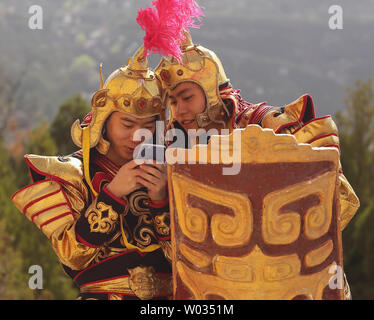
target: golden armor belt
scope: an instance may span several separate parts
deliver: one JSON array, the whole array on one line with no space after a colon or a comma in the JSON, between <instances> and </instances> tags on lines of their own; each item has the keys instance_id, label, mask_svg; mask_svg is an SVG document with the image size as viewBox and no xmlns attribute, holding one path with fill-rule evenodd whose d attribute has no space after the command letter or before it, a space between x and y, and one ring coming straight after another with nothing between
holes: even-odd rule
<instances>
[{"instance_id":1,"label":"golden armor belt","mask_svg":"<svg viewBox=\"0 0 374 320\"><path fill-rule=\"evenodd\" d=\"M170 274L159 274L155 273L153 267L144 267L140 266L129 270L130 275L88 283L81 286L79 291L82 293L106 293L116 295L134 295L143 300L147 300L159 296L167 296L172 294L172 279Z\"/></svg>"}]
</instances>

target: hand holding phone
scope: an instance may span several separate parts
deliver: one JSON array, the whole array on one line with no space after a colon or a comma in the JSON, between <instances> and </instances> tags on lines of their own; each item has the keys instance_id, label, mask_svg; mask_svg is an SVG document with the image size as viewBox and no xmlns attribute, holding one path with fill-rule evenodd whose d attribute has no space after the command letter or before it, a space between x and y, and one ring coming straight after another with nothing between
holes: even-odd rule
<instances>
[{"instance_id":1,"label":"hand holding phone","mask_svg":"<svg viewBox=\"0 0 374 320\"><path fill-rule=\"evenodd\" d=\"M143 144L138 147L139 149L135 157L135 161L139 164L139 169L136 180L139 184L147 188L148 194L151 200L156 201L161 201L167 199L167 192L166 188L167 182L165 155L166 147L162 145L148 144Z\"/></svg>"},{"instance_id":2,"label":"hand holding phone","mask_svg":"<svg viewBox=\"0 0 374 320\"><path fill-rule=\"evenodd\" d=\"M165 157L166 147L162 145L150 144L142 144L138 146L134 152L136 154L134 158L139 164L144 163L151 163L155 161L158 164L165 164Z\"/></svg>"}]
</instances>

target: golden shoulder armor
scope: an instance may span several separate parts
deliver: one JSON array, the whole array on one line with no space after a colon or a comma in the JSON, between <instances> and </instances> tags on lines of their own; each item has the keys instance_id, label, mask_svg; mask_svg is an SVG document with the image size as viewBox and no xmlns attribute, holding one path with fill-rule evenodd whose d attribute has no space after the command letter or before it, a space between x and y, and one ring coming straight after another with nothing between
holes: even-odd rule
<instances>
[{"instance_id":1,"label":"golden shoulder armor","mask_svg":"<svg viewBox=\"0 0 374 320\"><path fill-rule=\"evenodd\" d=\"M261 126L265 128L271 128L277 133L288 127L295 126L301 126L311 120L315 118L314 104L312 98L308 95L304 95L299 98L293 102L283 107L278 108L274 107L268 112L267 112L261 120Z\"/></svg>"},{"instance_id":2,"label":"golden shoulder armor","mask_svg":"<svg viewBox=\"0 0 374 320\"><path fill-rule=\"evenodd\" d=\"M56 156L44 156L29 154L30 155L25 155L25 159L30 169L30 173L32 177L33 181L44 179L44 177L50 178L50 180L54 180L70 186L75 188L87 197L87 190L83 183L83 166L82 161L76 158L69 156L60 157Z\"/></svg>"},{"instance_id":3,"label":"golden shoulder armor","mask_svg":"<svg viewBox=\"0 0 374 320\"><path fill-rule=\"evenodd\" d=\"M280 107L260 106L257 108L250 110L247 118L254 120L264 128L268 128L273 129L275 133L284 134L293 134L299 143L306 143L310 144L314 147L334 147L339 150L339 143L338 130L331 116L327 116L316 118L313 101L310 95L306 94L286 106Z\"/></svg>"},{"instance_id":4,"label":"golden shoulder armor","mask_svg":"<svg viewBox=\"0 0 374 320\"><path fill-rule=\"evenodd\" d=\"M246 113L243 122L247 119L247 123L254 123L259 124L264 128L273 129L275 133L282 134L292 134L296 139L298 143L305 143L309 144L313 147L332 147L340 150L340 145L337 127L331 116L327 116L316 118L313 101L310 95L305 94L290 104L282 107L278 107L262 106L265 104L260 104ZM341 220L341 230L343 230L355 214L360 206L359 200L350 184L343 174L339 162L339 187L341 211L342 215ZM241 127L244 127L242 122Z\"/></svg>"},{"instance_id":5,"label":"golden shoulder armor","mask_svg":"<svg viewBox=\"0 0 374 320\"><path fill-rule=\"evenodd\" d=\"M29 167L30 173L33 183L23 188L12 196L12 200L20 211L24 213L28 218L37 224L37 220L31 218L37 212L43 210L49 211L57 217L60 209L64 208L63 204L64 202L66 211L80 212L84 208L89 196L87 188L83 181L83 174L82 163L79 159L69 156L64 157L31 155L25 155L25 159ZM28 204L31 202L38 205L39 209L31 210L35 206ZM25 206L29 206L30 217L25 211ZM58 210L55 206L59 205ZM49 208L53 209L51 212Z\"/></svg>"},{"instance_id":6,"label":"golden shoulder armor","mask_svg":"<svg viewBox=\"0 0 374 320\"><path fill-rule=\"evenodd\" d=\"M49 239L55 231L68 224L74 223L75 217L69 201L60 184L56 181L47 180L43 180L21 189L12 196L11 200L21 212L43 232Z\"/></svg>"}]
</instances>

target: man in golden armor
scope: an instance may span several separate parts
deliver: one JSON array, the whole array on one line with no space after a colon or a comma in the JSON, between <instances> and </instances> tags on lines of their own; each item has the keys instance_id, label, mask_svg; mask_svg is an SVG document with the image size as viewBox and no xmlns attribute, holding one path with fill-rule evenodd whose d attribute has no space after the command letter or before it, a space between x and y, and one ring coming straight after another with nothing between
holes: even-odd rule
<instances>
[{"instance_id":1,"label":"man in golden armor","mask_svg":"<svg viewBox=\"0 0 374 320\"><path fill-rule=\"evenodd\" d=\"M305 298L310 299L350 299L350 291L344 275L344 287L337 296L324 288L327 284L326 275L334 258L341 261L341 244L340 231L344 229L359 207L359 201L352 188L343 174L338 156L327 155L334 148L340 152L337 128L330 116L316 118L312 98L306 94L287 106L279 107L270 106L265 103L254 104L243 100L239 90L234 90L217 55L209 49L193 43L189 34L185 31L185 39L181 45L181 58L171 56L162 59L155 71L162 81L170 107L169 127L183 131L187 139L186 147L191 147L191 132L194 132L192 146L196 140L196 132L227 129L231 133L240 128L247 128L241 139L250 139L241 146L253 146L260 140L266 142L257 149L265 153L272 152L272 143L285 146L294 144L282 136L294 136L296 144L309 144L313 149L330 150L318 161L329 158L336 171L336 176L332 173L331 180L324 185L311 179L300 184L300 188L308 189L310 185L319 186L322 190L330 184L332 189L330 199L333 204L327 205L323 210L330 211L329 221L319 221L310 217L309 222L321 225L321 234L315 236L308 232L305 219L304 232L308 241L304 242L300 215L308 216L308 211L312 212L319 205L308 203L308 196L294 193L294 199L290 198L292 187L283 193L283 218L274 216L276 204L272 203L273 215L266 221L264 206L250 222L243 210L243 220L239 221L241 199L238 193L230 192L236 188L250 197L273 184L273 189L287 180L290 185L297 182L291 179L299 175L298 182L321 173L322 180L327 167L310 172L309 176L302 177L309 169L300 170L297 165L316 157L302 146L293 160L291 152L282 154L278 161L274 152L275 161L284 163L278 167L272 167L273 172L261 172L260 168L240 171L240 175L225 179L207 165L203 167L188 165L169 168L169 182L174 210L172 227L175 231L173 247L173 265L175 269L174 286L174 297L183 299L187 298L208 299L212 298L257 299ZM240 251L234 243L229 244L228 235L216 229L224 211L228 220L222 220L222 228L230 229L248 223L248 230L256 235L262 228L262 236L258 238L248 236L241 244L248 243ZM303 278L323 268L325 272L323 286L319 284L315 290L302 292L296 289L317 282L309 277L303 285ZM300 212L288 226L284 223L279 230L275 230L277 222L287 218L286 200L294 204L293 212ZM253 125L273 130L274 138L266 131L256 131ZM265 227L266 222L277 235L272 240ZM254 200L253 207L269 199L264 193L262 200ZM291 236L292 227L298 223L300 229ZM270 165L256 154L255 161ZM251 207L246 198L243 203L251 213ZM286 256L281 252L290 252L299 256ZM297 205L297 196L306 201ZM337 220L334 227L329 223L332 218ZM310 197L318 194L316 189L310 192ZM211 241L207 235L208 230L213 233ZM282 259L287 262L279 264L279 269L277 259ZM294 276L296 282L285 282ZM197 231L205 228L204 232L198 236ZM324 202L325 196L320 196L320 204ZM249 181L246 187L239 181ZM278 134L283 140L274 140ZM233 211L236 217L229 219ZM280 201L276 196L272 201ZM246 259L242 255L249 252ZM287 166L292 160L296 163ZM204 147L194 146L200 150ZM268 250L267 256L262 252ZM254 178L258 173L260 178ZM230 241L236 241L234 236ZM300 256L304 262L299 262Z\"/></svg>"},{"instance_id":2,"label":"man in golden armor","mask_svg":"<svg viewBox=\"0 0 374 320\"><path fill-rule=\"evenodd\" d=\"M154 133L157 120L164 120L164 110L162 102L162 89L160 81L150 69L142 46L129 61L127 65L113 72L104 84L101 71L101 87L92 97L92 110L80 125L78 120L72 126L71 133L74 143L82 149L68 156L52 157L33 155L25 155L33 183L13 194L12 200L19 210L48 237L65 271L80 289L79 299L168 299L171 294L171 269L170 264L164 253L170 244L168 199L166 186L167 180L164 167L156 163L152 166L144 164L139 166L133 159L134 150L143 141L136 141L135 132L139 129L147 129Z\"/></svg>"},{"instance_id":3,"label":"man in golden armor","mask_svg":"<svg viewBox=\"0 0 374 320\"><path fill-rule=\"evenodd\" d=\"M218 57L213 51L193 43L188 30L203 14L195 0L153 0L154 7L139 11L137 21L145 32L144 41L146 52L153 51L165 55L155 71L161 80L170 109L168 127L175 138L171 146L186 150L169 149L166 155L178 154L168 166L168 181L171 212L173 281L173 298L181 299L350 299L350 291L341 271L336 277L342 281L334 286L332 271L342 269L341 232L358 209L359 201L342 172L339 159L339 141L337 129L330 116L319 118L315 116L313 101L308 94L283 107L269 106L265 103L255 104L244 101L239 90L234 90ZM242 155L234 161L242 166L240 171L227 176L221 170L225 162L213 157L227 152ZM233 142L238 134L241 138L240 145ZM184 162L191 157L195 163ZM219 141L226 141L227 145L221 145Z\"/></svg>"}]
</instances>

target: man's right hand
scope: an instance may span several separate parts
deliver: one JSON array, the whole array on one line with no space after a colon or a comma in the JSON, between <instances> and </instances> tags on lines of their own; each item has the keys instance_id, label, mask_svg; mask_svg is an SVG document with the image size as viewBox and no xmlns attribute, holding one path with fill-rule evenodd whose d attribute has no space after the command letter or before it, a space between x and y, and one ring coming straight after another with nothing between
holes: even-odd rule
<instances>
[{"instance_id":1,"label":"man's right hand","mask_svg":"<svg viewBox=\"0 0 374 320\"><path fill-rule=\"evenodd\" d=\"M138 183L136 177L140 169L137 168L138 164L133 160L123 165L113 179L107 186L108 191L114 195L119 198L123 198L129 194L133 191L142 187L142 185Z\"/></svg>"}]
</instances>

